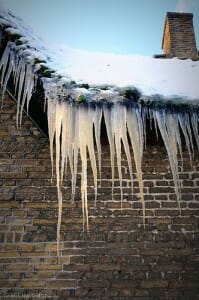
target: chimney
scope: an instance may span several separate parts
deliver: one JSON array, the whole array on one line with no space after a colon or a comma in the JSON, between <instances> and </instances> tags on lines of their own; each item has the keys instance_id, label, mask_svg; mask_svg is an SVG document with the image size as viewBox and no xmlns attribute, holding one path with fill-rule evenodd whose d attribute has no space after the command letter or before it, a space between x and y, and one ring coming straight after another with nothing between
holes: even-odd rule
<instances>
[{"instance_id":1,"label":"chimney","mask_svg":"<svg viewBox=\"0 0 199 300\"><path fill-rule=\"evenodd\" d=\"M183 59L187 58L191 58L196 60L199 59L198 52L196 46L195 36L193 24L193 13L187 13L167 12L167 16L166 14L164 29L162 43L162 47L165 57L177 57Z\"/></svg>"}]
</instances>

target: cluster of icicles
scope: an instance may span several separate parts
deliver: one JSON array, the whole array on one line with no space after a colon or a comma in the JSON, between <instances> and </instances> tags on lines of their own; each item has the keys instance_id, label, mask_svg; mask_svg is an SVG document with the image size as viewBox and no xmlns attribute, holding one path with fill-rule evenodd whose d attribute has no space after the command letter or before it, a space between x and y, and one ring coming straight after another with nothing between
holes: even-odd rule
<instances>
[{"instance_id":1,"label":"cluster of icicles","mask_svg":"<svg viewBox=\"0 0 199 300\"><path fill-rule=\"evenodd\" d=\"M156 132L160 132L166 148L171 168L178 204L180 209L180 180L178 170L178 152L182 158L181 134L183 134L186 145L191 161L194 147L194 139L199 149L198 118L198 113L193 110L190 111L174 112L164 109L152 109L133 103L127 106L123 103L116 102L111 104L103 103L101 105L85 103L85 104L63 101L57 95L56 86L50 85L43 82L46 96L51 159L52 167L54 163L53 151L55 144L56 156L55 160L56 170L56 177L58 196L58 214L57 239L58 245L60 240L60 233L62 210L62 189L64 176L67 172L67 166L69 166L72 185L71 198L74 202L77 176L77 169L79 158L81 163L81 192L83 219L83 226L88 228L89 224L87 193L87 173L88 159L89 157L93 176L95 195L95 202L97 199L98 177L101 181L101 144L100 139L102 118L104 118L108 140L110 148L110 155L112 178L112 196L114 187L114 172L116 163L118 170L121 195L121 203L123 198L122 185L122 165L121 152L123 147L127 160L132 189L133 193L133 175L131 151L133 152L142 205L143 217L143 222L145 222L145 208L142 173L142 160L146 137L146 121L148 117L156 128ZM34 67L31 63L27 63L22 56L13 49L12 43L8 44L2 56L0 63L1 78L0 82L4 95L8 81L11 75L13 76L18 103L17 108L17 125L21 124L23 108L27 102L27 110L37 78Z\"/></svg>"}]
</instances>

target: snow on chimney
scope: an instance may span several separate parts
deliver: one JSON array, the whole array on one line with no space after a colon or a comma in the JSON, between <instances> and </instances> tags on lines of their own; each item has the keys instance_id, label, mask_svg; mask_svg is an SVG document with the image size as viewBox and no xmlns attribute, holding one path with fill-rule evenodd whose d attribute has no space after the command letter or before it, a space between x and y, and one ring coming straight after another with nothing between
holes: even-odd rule
<instances>
[{"instance_id":1,"label":"snow on chimney","mask_svg":"<svg viewBox=\"0 0 199 300\"><path fill-rule=\"evenodd\" d=\"M189 58L195 59L199 59L198 52L196 46L195 36L193 24L193 13L171 12L167 12L167 16L166 14L164 29L162 43L162 47L165 57L177 57L182 59Z\"/></svg>"}]
</instances>

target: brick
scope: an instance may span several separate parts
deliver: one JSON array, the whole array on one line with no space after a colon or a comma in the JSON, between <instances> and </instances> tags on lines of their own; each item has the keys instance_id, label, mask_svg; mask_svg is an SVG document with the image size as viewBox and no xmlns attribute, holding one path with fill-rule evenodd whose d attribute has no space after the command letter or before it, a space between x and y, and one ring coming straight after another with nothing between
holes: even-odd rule
<instances>
[{"instance_id":1,"label":"brick","mask_svg":"<svg viewBox=\"0 0 199 300\"><path fill-rule=\"evenodd\" d=\"M44 252L22 252L19 254L23 257L31 257L38 256L45 257L47 255L46 252L42 251Z\"/></svg>"},{"instance_id":2,"label":"brick","mask_svg":"<svg viewBox=\"0 0 199 300\"><path fill-rule=\"evenodd\" d=\"M81 282L81 287L94 288L98 289L99 288L106 288L108 284L106 280L84 280L82 281Z\"/></svg>"},{"instance_id":3,"label":"brick","mask_svg":"<svg viewBox=\"0 0 199 300\"><path fill-rule=\"evenodd\" d=\"M3 272L5 273L0 273L0 277L1 281L3 279L9 279L9 273L7 273Z\"/></svg>"},{"instance_id":4,"label":"brick","mask_svg":"<svg viewBox=\"0 0 199 300\"><path fill-rule=\"evenodd\" d=\"M8 209L15 208L20 208L20 207L19 203L11 201L7 202L0 202L0 208L4 209L5 208L10 208Z\"/></svg>"},{"instance_id":5,"label":"brick","mask_svg":"<svg viewBox=\"0 0 199 300\"><path fill-rule=\"evenodd\" d=\"M61 270L62 266L57 264L51 265L44 264L42 265L35 265L35 270L40 271L47 270L45 271L52 270Z\"/></svg>"},{"instance_id":6,"label":"brick","mask_svg":"<svg viewBox=\"0 0 199 300\"><path fill-rule=\"evenodd\" d=\"M0 257L16 257L21 255L17 252L0 252Z\"/></svg>"},{"instance_id":7,"label":"brick","mask_svg":"<svg viewBox=\"0 0 199 300\"><path fill-rule=\"evenodd\" d=\"M47 288L50 289L76 289L77 287L77 281L75 280L52 280L47 282Z\"/></svg>"},{"instance_id":8,"label":"brick","mask_svg":"<svg viewBox=\"0 0 199 300\"><path fill-rule=\"evenodd\" d=\"M57 251L57 243L52 243L47 245L47 250L52 251ZM60 250L63 249L63 245L61 244L59 245L60 249L59 247Z\"/></svg>"},{"instance_id":9,"label":"brick","mask_svg":"<svg viewBox=\"0 0 199 300\"><path fill-rule=\"evenodd\" d=\"M27 252L31 251L29 252L33 251L34 246L30 244L21 244L19 245L18 246L18 250L20 251Z\"/></svg>"},{"instance_id":10,"label":"brick","mask_svg":"<svg viewBox=\"0 0 199 300\"><path fill-rule=\"evenodd\" d=\"M154 194L163 194L161 193L165 194L172 193L176 192L174 190L174 188L170 187L153 187L149 188L149 193Z\"/></svg>"},{"instance_id":11,"label":"brick","mask_svg":"<svg viewBox=\"0 0 199 300\"><path fill-rule=\"evenodd\" d=\"M104 264L100 263L102 264L96 264L92 266L93 270L96 271L108 271L113 270L111 271L120 270L120 265L110 264Z\"/></svg>"},{"instance_id":12,"label":"brick","mask_svg":"<svg viewBox=\"0 0 199 300\"><path fill-rule=\"evenodd\" d=\"M169 255L183 256L187 256L192 254L193 253L193 249L189 248L184 248L186 249L170 249L168 253L169 253Z\"/></svg>"},{"instance_id":13,"label":"brick","mask_svg":"<svg viewBox=\"0 0 199 300\"><path fill-rule=\"evenodd\" d=\"M141 281L140 287L145 289L158 288L166 288L168 286L168 282L164 280L157 280L153 281L147 280L145 281Z\"/></svg>"},{"instance_id":14,"label":"brick","mask_svg":"<svg viewBox=\"0 0 199 300\"><path fill-rule=\"evenodd\" d=\"M34 219L33 222L34 225L52 225L52 224L56 225L57 223L57 219Z\"/></svg>"},{"instance_id":15,"label":"brick","mask_svg":"<svg viewBox=\"0 0 199 300\"><path fill-rule=\"evenodd\" d=\"M10 288L14 288L16 284L16 281L12 280L0 280L0 288L5 288L3 289Z\"/></svg>"},{"instance_id":16,"label":"brick","mask_svg":"<svg viewBox=\"0 0 199 300\"><path fill-rule=\"evenodd\" d=\"M40 281L34 280L36 281L30 280L25 280L17 282L17 287L22 288L36 288L45 287L46 283L45 281Z\"/></svg>"},{"instance_id":17,"label":"brick","mask_svg":"<svg viewBox=\"0 0 199 300\"><path fill-rule=\"evenodd\" d=\"M129 288L133 288L137 286L137 283L135 281L128 279L130 280L126 279L122 279L120 280L113 280L111 286L113 288L118 289Z\"/></svg>"},{"instance_id":18,"label":"brick","mask_svg":"<svg viewBox=\"0 0 199 300\"><path fill-rule=\"evenodd\" d=\"M160 256L164 255L164 251L161 249L141 249L140 252L143 256Z\"/></svg>"},{"instance_id":19,"label":"brick","mask_svg":"<svg viewBox=\"0 0 199 300\"><path fill-rule=\"evenodd\" d=\"M23 271L27 272L32 271L33 267L32 265L26 264L11 264L5 267L6 271Z\"/></svg>"},{"instance_id":20,"label":"brick","mask_svg":"<svg viewBox=\"0 0 199 300\"><path fill-rule=\"evenodd\" d=\"M38 279L41 279L46 280L51 278L54 279L55 275L54 271L50 271L44 270L45 271L41 271L37 272Z\"/></svg>"},{"instance_id":21,"label":"brick","mask_svg":"<svg viewBox=\"0 0 199 300\"><path fill-rule=\"evenodd\" d=\"M48 208L49 205L46 203L24 203L24 208L28 208L37 209L41 208L45 209Z\"/></svg>"},{"instance_id":22,"label":"brick","mask_svg":"<svg viewBox=\"0 0 199 300\"><path fill-rule=\"evenodd\" d=\"M61 256L63 257L58 257L58 262L61 264L63 264L63 266L68 265L71 263L72 264L77 263L77 260L73 259L77 257L75 256L63 256L65 257Z\"/></svg>"},{"instance_id":23,"label":"brick","mask_svg":"<svg viewBox=\"0 0 199 300\"><path fill-rule=\"evenodd\" d=\"M135 296L138 297L149 297L149 293L150 295L149 291L142 288L143 289L137 289L135 293Z\"/></svg>"}]
</instances>

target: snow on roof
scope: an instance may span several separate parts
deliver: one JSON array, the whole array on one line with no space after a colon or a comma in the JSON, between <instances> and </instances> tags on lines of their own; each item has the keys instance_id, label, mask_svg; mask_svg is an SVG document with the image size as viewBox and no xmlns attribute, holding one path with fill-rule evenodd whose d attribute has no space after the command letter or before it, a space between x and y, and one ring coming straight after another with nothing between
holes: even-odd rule
<instances>
[{"instance_id":1,"label":"snow on roof","mask_svg":"<svg viewBox=\"0 0 199 300\"><path fill-rule=\"evenodd\" d=\"M65 45L53 45L39 38L29 27L24 25L23 21L19 18L14 16L9 10L0 7L0 25L8 33L12 36L17 36L17 42L15 46L15 50L20 52L30 64L34 66L36 72L42 65L50 69L51 79L43 78L44 86L54 86L54 82L58 86L67 87L67 94L77 97L84 95L86 99L98 100L106 98L110 101L115 101L123 99L124 95L124 90L131 88L136 88L145 96L149 96L157 94L161 95L163 99L175 99L175 101L185 102L197 104L199 101L199 86L198 82L199 74L199 61L192 61L191 59L181 60L176 58L168 59L156 59L149 56L133 55L121 55L110 53L102 53L85 51L77 49L73 49ZM51 73L52 69L54 73Z\"/></svg>"}]
</instances>

